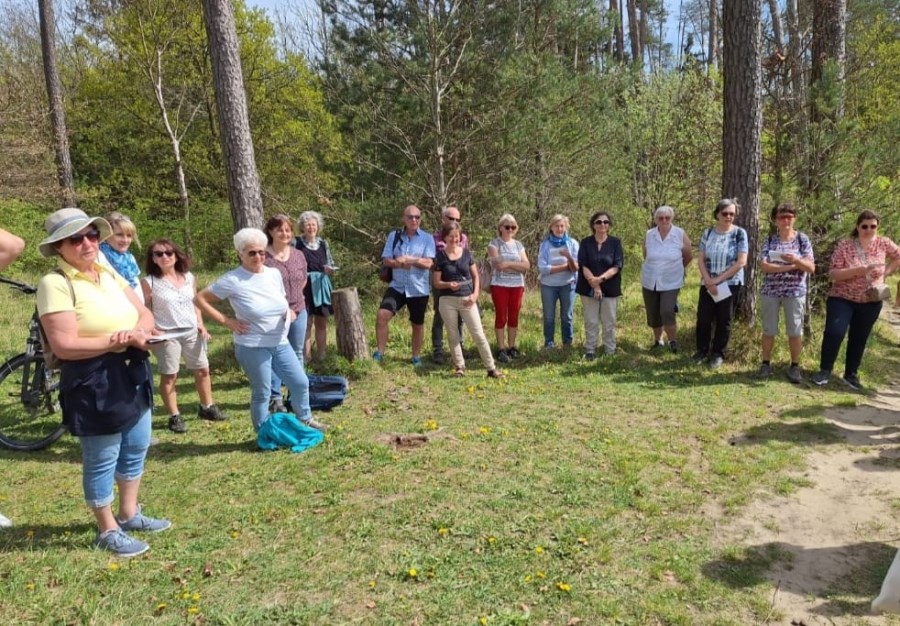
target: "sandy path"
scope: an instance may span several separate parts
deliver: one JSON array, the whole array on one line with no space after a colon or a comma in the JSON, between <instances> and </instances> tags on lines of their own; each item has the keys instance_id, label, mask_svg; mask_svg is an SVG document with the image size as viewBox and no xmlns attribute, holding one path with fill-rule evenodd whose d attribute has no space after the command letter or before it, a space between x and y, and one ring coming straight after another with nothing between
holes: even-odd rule
<instances>
[{"instance_id":1,"label":"sandy path","mask_svg":"<svg viewBox=\"0 0 900 626\"><path fill-rule=\"evenodd\" d=\"M849 444L816 446L807 456L808 467L802 475L815 484L786 497L776 497L753 503L736 519L717 529L717 545L742 545L765 554L778 554L777 562L763 575L771 584L771 611L764 623L794 625L900 624L900 617L873 616L869 611L869 604L880 588L880 574L891 561L900 543L900 447L900 383L899 377L894 384L868 399L865 405L852 408L833 408L825 411L826 418ZM886 306L882 317L900 338L900 313Z\"/></svg>"}]
</instances>

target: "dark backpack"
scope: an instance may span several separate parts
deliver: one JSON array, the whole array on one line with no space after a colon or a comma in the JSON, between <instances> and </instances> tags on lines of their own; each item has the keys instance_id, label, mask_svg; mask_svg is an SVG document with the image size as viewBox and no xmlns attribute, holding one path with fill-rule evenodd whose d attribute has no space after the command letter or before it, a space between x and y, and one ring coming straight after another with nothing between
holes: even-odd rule
<instances>
[{"instance_id":1,"label":"dark backpack","mask_svg":"<svg viewBox=\"0 0 900 626\"><path fill-rule=\"evenodd\" d=\"M39 332L45 366L51 370L56 370L60 369L65 361L59 358L53 351L43 326L38 318ZM60 268L53 271L62 276L65 280L69 290L72 300L73 308L76 303L76 299L73 287L71 281L65 273Z\"/></svg>"},{"instance_id":2,"label":"dark backpack","mask_svg":"<svg viewBox=\"0 0 900 626\"><path fill-rule=\"evenodd\" d=\"M393 269L382 262L379 272L379 277L382 282L389 283L393 280ZM395 230L394 239L391 248L391 253L394 257L397 248L401 242L400 237L403 231L403 228Z\"/></svg>"}]
</instances>

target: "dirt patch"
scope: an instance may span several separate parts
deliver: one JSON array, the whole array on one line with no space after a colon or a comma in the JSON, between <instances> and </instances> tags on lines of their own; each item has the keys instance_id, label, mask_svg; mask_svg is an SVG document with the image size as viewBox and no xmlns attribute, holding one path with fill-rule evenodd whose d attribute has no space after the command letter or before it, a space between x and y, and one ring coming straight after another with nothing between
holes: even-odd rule
<instances>
[{"instance_id":1,"label":"dirt patch","mask_svg":"<svg viewBox=\"0 0 900 626\"><path fill-rule=\"evenodd\" d=\"M740 571L742 585L750 581L770 584L772 592L767 624L802 625L899 624L900 617L871 615L868 606L879 590L881 579L900 545L900 521L897 514L900 498L900 453L896 445L900 440L900 382L896 382L858 407L826 409L825 418L848 445L819 447L809 453L804 477L814 484L791 495L752 502L738 519L717 528L715 540L718 546L744 546L743 554L721 563L720 570ZM883 316L900 338L900 316L887 307Z\"/></svg>"},{"instance_id":2,"label":"dirt patch","mask_svg":"<svg viewBox=\"0 0 900 626\"><path fill-rule=\"evenodd\" d=\"M450 434L442 430L444 429L440 429L427 433L382 433L376 436L376 441L383 444L391 446L399 450L420 448L431 441L442 439L456 439Z\"/></svg>"}]
</instances>

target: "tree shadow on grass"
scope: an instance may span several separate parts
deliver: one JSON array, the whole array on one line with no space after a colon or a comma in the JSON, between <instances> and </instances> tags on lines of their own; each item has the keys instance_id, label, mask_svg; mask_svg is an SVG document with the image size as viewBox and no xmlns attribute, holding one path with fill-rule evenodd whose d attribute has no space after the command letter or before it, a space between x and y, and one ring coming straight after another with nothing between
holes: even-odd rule
<instances>
[{"instance_id":1,"label":"tree shadow on grass","mask_svg":"<svg viewBox=\"0 0 900 626\"><path fill-rule=\"evenodd\" d=\"M66 525L21 525L3 529L0 533L0 553L47 551L69 551L76 545L87 547L91 544L85 542L83 536L93 536L97 529L94 524L78 522Z\"/></svg>"},{"instance_id":2,"label":"tree shadow on grass","mask_svg":"<svg viewBox=\"0 0 900 626\"><path fill-rule=\"evenodd\" d=\"M803 603L813 606L807 611L820 615L831 617L842 615L870 615L870 601L879 593L881 582L897 551L895 547L879 542L867 542L843 546L809 548L783 542L771 542L765 544L741 548L704 565L701 570L707 578L720 582L734 589L743 589L765 585L771 586L779 593L789 593L800 598L814 597L817 601Z\"/></svg>"}]
</instances>

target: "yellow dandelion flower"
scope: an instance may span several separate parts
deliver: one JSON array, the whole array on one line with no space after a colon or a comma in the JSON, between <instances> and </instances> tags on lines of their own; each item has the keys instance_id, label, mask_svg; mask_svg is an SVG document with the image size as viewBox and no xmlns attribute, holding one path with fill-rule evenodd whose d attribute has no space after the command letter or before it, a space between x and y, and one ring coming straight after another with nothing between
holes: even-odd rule
<instances>
[{"instance_id":1,"label":"yellow dandelion flower","mask_svg":"<svg viewBox=\"0 0 900 626\"><path fill-rule=\"evenodd\" d=\"M430 419L425 421L423 425L426 430L430 430L433 431L438 429L438 423L435 419Z\"/></svg>"},{"instance_id":2,"label":"yellow dandelion flower","mask_svg":"<svg viewBox=\"0 0 900 626\"><path fill-rule=\"evenodd\" d=\"M35 589L35 583L31 582L30 582L25 585L25 586L27 590L32 591Z\"/></svg>"},{"instance_id":3,"label":"yellow dandelion flower","mask_svg":"<svg viewBox=\"0 0 900 626\"><path fill-rule=\"evenodd\" d=\"M167 604L164 602L162 602L157 605L156 610L158 612L160 612L167 608Z\"/></svg>"},{"instance_id":4,"label":"yellow dandelion flower","mask_svg":"<svg viewBox=\"0 0 900 626\"><path fill-rule=\"evenodd\" d=\"M534 552L537 554L542 554L544 553L544 549L542 546L538 545L536 547L535 545Z\"/></svg>"},{"instance_id":5,"label":"yellow dandelion flower","mask_svg":"<svg viewBox=\"0 0 900 626\"><path fill-rule=\"evenodd\" d=\"M487 539L487 543L489 544L493 544L497 541L496 537L492 536L488 536Z\"/></svg>"},{"instance_id":6,"label":"yellow dandelion flower","mask_svg":"<svg viewBox=\"0 0 900 626\"><path fill-rule=\"evenodd\" d=\"M536 572L536 576L539 578L543 579L546 578L546 574L544 572L538 571L540 572Z\"/></svg>"},{"instance_id":7,"label":"yellow dandelion flower","mask_svg":"<svg viewBox=\"0 0 900 626\"><path fill-rule=\"evenodd\" d=\"M524 577L524 582L529 583L533 580L531 575L529 574Z\"/></svg>"},{"instance_id":8,"label":"yellow dandelion flower","mask_svg":"<svg viewBox=\"0 0 900 626\"><path fill-rule=\"evenodd\" d=\"M449 532L448 528L443 527L438 529L438 534L443 537L444 537L448 536Z\"/></svg>"},{"instance_id":9,"label":"yellow dandelion flower","mask_svg":"<svg viewBox=\"0 0 900 626\"><path fill-rule=\"evenodd\" d=\"M411 578L416 578L418 574L418 572L416 568L409 568L407 572L408 576Z\"/></svg>"},{"instance_id":10,"label":"yellow dandelion flower","mask_svg":"<svg viewBox=\"0 0 900 626\"><path fill-rule=\"evenodd\" d=\"M186 591L182 593L182 599L189 599L190 597L190 593Z\"/></svg>"},{"instance_id":11,"label":"yellow dandelion flower","mask_svg":"<svg viewBox=\"0 0 900 626\"><path fill-rule=\"evenodd\" d=\"M568 593L571 591L571 587L568 583L562 582L558 582L556 586L559 590L563 592Z\"/></svg>"},{"instance_id":12,"label":"yellow dandelion flower","mask_svg":"<svg viewBox=\"0 0 900 626\"><path fill-rule=\"evenodd\" d=\"M191 597L192 601L196 602L200 600L201 596L199 592L194 592Z\"/></svg>"},{"instance_id":13,"label":"yellow dandelion flower","mask_svg":"<svg viewBox=\"0 0 900 626\"><path fill-rule=\"evenodd\" d=\"M236 530L232 530L230 534L231 538L235 539L236 538L240 536L240 532Z\"/></svg>"},{"instance_id":14,"label":"yellow dandelion flower","mask_svg":"<svg viewBox=\"0 0 900 626\"><path fill-rule=\"evenodd\" d=\"M196 614L199 612L199 608L194 606L187 608L187 613L191 615Z\"/></svg>"},{"instance_id":15,"label":"yellow dandelion flower","mask_svg":"<svg viewBox=\"0 0 900 626\"><path fill-rule=\"evenodd\" d=\"M490 428L485 426L481 426L480 428L479 426L479 433L483 435L489 434L491 432Z\"/></svg>"},{"instance_id":16,"label":"yellow dandelion flower","mask_svg":"<svg viewBox=\"0 0 900 626\"><path fill-rule=\"evenodd\" d=\"M482 626L486 626L488 623L488 618L485 616L481 616L479 619L479 624Z\"/></svg>"},{"instance_id":17,"label":"yellow dandelion flower","mask_svg":"<svg viewBox=\"0 0 900 626\"><path fill-rule=\"evenodd\" d=\"M369 581L368 585L370 589L374 589L376 587L377 583L375 580L370 580L372 581Z\"/></svg>"},{"instance_id":18,"label":"yellow dandelion flower","mask_svg":"<svg viewBox=\"0 0 900 626\"><path fill-rule=\"evenodd\" d=\"M585 537L581 536L579 536L577 540L579 544L584 545L588 545L588 541Z\"/></svg>"}]
</instances>

